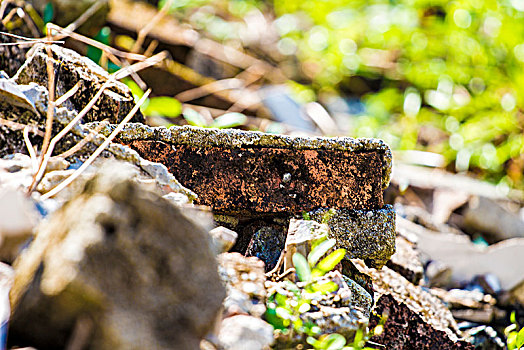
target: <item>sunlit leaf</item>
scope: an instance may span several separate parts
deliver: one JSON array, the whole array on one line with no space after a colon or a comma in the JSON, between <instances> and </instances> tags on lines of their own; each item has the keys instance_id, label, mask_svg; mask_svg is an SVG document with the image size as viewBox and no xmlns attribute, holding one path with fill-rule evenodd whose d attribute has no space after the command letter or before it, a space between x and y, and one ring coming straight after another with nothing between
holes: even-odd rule
<instances>
[{"instance_id":1,"label":"sunlit leaf","mask_svg":"<svg viewBox=\"0 0 524 350\"><path fill-rule=\"evenodd\" d=\"M154 97L150 98L149 103L143 111L144 114L153 116L176 117L180 115L182 108L181 103L173 97L162 96L158 97Z\"/></svg>"},{"instance_id":2,"label":"sunlit leaf","mask_svg":"<svg viewBox=\"0 0 524 350\"><path fill-rule=\"evenodd\" d=\"M299 253L295 253L292 257L292 260L298 277L300 281L305 282L309 282L311 279L311 270L309 265L306 259L303 255Z\"/></svg>"},{"instance_id":3,"label":"sunlit leaf","mask_svg":"<svg viewBox=\"0 0 524 350\"><path fill-rule=\"evenodd\" d=\"M309 254L307 259L310 265L310 266L314 266L322 256L326 254L336 243L336 239L328 239L323 241L314 248Z\"/></svg>"},{"instance_id":4,"label":"sunlit leaf","mask_svg":"<svg viewBox=\"0 0 524 350\"><path fill-rule=\"evenodd\" d=\"M236 113L232 112L233 113L227 113L220 116L215 119L212 125L212 127L214 127L222 129L227 128L231 128L242 125L246 124L247 120L246 116L240 113Z\"/></svg>"},{"instance_id":5,"label":"sunlit leaf","mask_svg":"<svg viewBox=\"0 0 524 350\"><path fill-rule=\"evenodd\" d=\"M332 270L344 257L346 253L346 249L337 249L337 250L328 255L328 256L320 261L317 265L317 267L319 270L327 272Z\"/></svg>"},{"instance_id":6,"label":"sunlit leaf","mask_svg":"<svg viewBox=\"0 0 524 350\"><path fill-rule=\"evenodd\" d=\"M207 124L204 118L201 114L196 111L192 109L186 108L183 112L183 116L186 121L187 121L189 125L201 127L205 127L208 125Z\"/></svg>"},{"instance_id":7,"label":"sunlit leaf","mask_svg":"<svg viewBox=\"0 0 524 350\"><path fill-rule=\"evenodd\" d=\"M524 346L524 327L518 332L516 342L516 346L519 348L523 346Z\"/></svg>"}]
</instances>

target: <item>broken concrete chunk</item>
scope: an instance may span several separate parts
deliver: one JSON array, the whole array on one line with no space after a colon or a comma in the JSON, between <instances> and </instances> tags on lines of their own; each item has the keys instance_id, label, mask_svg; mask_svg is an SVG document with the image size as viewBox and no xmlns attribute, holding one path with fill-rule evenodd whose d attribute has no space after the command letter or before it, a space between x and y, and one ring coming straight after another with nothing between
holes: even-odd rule
<instances>
[{"instance_id":1,"label":"broken concrete chunk","mask_svg":"<svg viewBox=\"0 0 524 350\"><path fill-rule=\"evenodd\" d=\"M73 87L77 82L81 82L80 89L64 105L69 108L73 108L78 112L87 105L103 84L109 79L109 75L106 71L89 59L80 55L74 51L55 45L51 45L53 63L55 71L56 91L56 96L61 96ZM105 91L95 106L84 118L84 122L108 119L112 122L119 123L134 106L133 97L129 89L122 83L115 81ZM28 84L33 81L47 88L48 82L46 67L48 56L44 44L36 44L28 53L29 57L13 78L19 84ZM139 110L132 119L137 122L145 122Z\"/></svg>"},{"instance_id":2,"label":"broken concrete chunk","mask_svg":"<svg viewBox=\"0 0 524 350\"><path fill-rule=\"evenodd\" d=\"M353 260L358 269L362 272L370 275L373 282L373 287L376 293L381 298L389 294L396 301L393 305L401 303L407 307L409 317L416 315L415 319L420 318L419 324L426 324L423 328L428 329L432 328L441 332L436 339L445 338L451 343L457 341L460 336L457 324L451 313L438 298L425 291L419 286L415 286L399 274L385 266L380 271L372 268L366 268L362 261L358 260ZM379 316L382 315L382 310L377 310L378 305L381 305L377 299L377 305L374 310ZM393 316L391 322L396 323L396 316ZM394 348L394 342L386 348ZM389 298L386 298L387 302L386 305L390 305ZM411 332L409 327L403 332ZM402 323L404 329L408 323ZM400 310L401 316L405 311ZM418 349L417 346L408 348ZM404 318L401 322L407 322Z\"/></svg>"},{"instance_id":3,"label":"broken concrete chunk","mask_svg":"<svg viewBox=\"0 0 524 350\"><path fill-rule=\"evenodd\" d=\"M385 265L395 251L395 213L393 209L390 205L386 205L383 209L369 210L331 209L331 214L327 215L329 209L321 209L315 210L309 213L312 219L320 222L325 218L330 229L330 236L337 240L337 246L346 249L348 258L355 258L364 259L369 266L380 268Z\"/></svg>"},{"instance_id":4,"label":"broken concrete chunk","mask_svg":"<svg viewBox=\"0 0 524 350\"><path fill-rule=\"evenodd\" d=\"M256 257L246 257L238 253L223 253L218 256L219 272L222 281L226 284L227 296L223 304L225 317L237 314L247 314L259 317L263 315L266 310L265 306L266 292L264 285L266 278L264 268L264 263Z\"/></svg>"},{"instance_id":5,"label":"broken concrete chunk","mask_svg":"<svg viewBox=\"0 0 524 350\"><path fill-rule=\"evenodd\" d=\"M228 251L232 248L235 243L237 238L238 238L238 234L234 231L222 226L219 226L209 231L212 238L215 249L216 254L224 253Z\"/></svg>"},{"instance_id":6,"label":"broken concrete chunk","mask_svg":"<svg viewBox=\"0 0 524 350\"><path fill-rule=\"evenodd\" d=\"M222 322L218 337L221 346L226 350L243 350L247 349L258 350L268 349L273 342L273 327L269 324L261 319L256 317L244 315L237 315L224 319Z\"/></svg>"},{"instance_id":7,"label":"broken concrete chunk","mask_svg":"<svg viewBox=\"0 0 524 350\"><path fill-rule=\"evenodd\" d=\"M85 185L84 191L50 216L38 229L35 240L15 261L15 282L11 293L13 309L10 337L12 344L34 346L38 348L64 347L76 324L82 320L91 319L92 327L89 333L87 349L158 349L175 348L194 349L213 326L215 317L220 309L225 292L218 275L215 258L210 248L209 233L185 217L182 209L174 206L159 195L144 189L134 182L127 168L111 163L102 168L96 177Z\"/></svg>"},{"instance_id":8,"label":"broken concrete chunk","mask_svg":"<svg viewBox=\"0 0 524 350\"><path fill-rule=\"evenodd\" d=\"M449 233L439 233L428 230L421 226L397 216L397 228L400 233L407 232L418 237L417 246L421 253L450 269L452 282L459 282L470 281L476 276L492 274L498 278L502 289L510 291L523 284L522 276L524 276L524 257L521 253L524 249L524 238L509 239L487 247L483 247L473 244L468 236Z\"/></svg>"},{"instance_id":9,"label":"broken concrete chunk","mask_svg":"<svg viewBox=\"0 0 524 350\"><path fill-rule=\"evenodd\" d=\"M451 340L444 331L436 329L426 322L415 312L403 303L399 301L391 295L385 294L379 298L375 307L374 311L378 316L373 315L370 319L370 328L372 329L378 324L380 315L387 315L387 319L382 333L378 336L373 336L370 340L382 345L387 349L406 349L429 350L435 349L444 350L456 350L463 349L472 350L476 348L473 345L464 341Z\"/></svg>"},{"instance_id":10,"label":"broken concrete chunk","mask_svg":"<svg viewBox=\"0 0 524 350\"><path fill-rule=\"evenodd\" d=\"M191 127L154 128L132 123L119 134L119 141L131 146L144 158L165 164L182 184L196 192L199 197L195 203L211 206L215 212L252 214L257 213L298 213L321 207L334 207L356 209L377 209L383 206L382 191L389 181L390 161L390 151L388 146L380 140L341 138L315 138L295 137L234 130L206 129ZM104 132L109 132L115 126L108 126Z\"/></svg>"},{"instance_id":11,"label":"broken concrete chunk","mask_svg":"<svg viewBox=\"0 0 524 350\"><path fill-rule=\"evenodd\" d=\"M0 188L0 260L9 262L13 261L24 243L32 236L34 228L40 220L40 216L33 202L27 198L25 194L20 191L6 188Z\"/></svg>"},{"instance_id":12,"label":"broken concrete chunk","mask_svg":"<svg viewBox=\"0 0 524 350\"><path fill-rule=\"evenodd\" d=\"M387 266L393 270L399 273L412 283L417 285L423 277L424 269L420 260L418 251L416 249L415 244L400 235L397 235L396 240L396 250L389 261L387 262Z\"/></svg>"}]
</instances>

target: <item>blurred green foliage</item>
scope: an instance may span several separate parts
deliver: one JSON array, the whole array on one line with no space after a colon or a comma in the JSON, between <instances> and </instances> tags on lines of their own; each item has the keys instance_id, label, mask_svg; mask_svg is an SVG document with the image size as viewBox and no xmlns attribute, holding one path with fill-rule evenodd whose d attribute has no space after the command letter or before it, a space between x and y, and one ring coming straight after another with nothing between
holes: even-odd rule
<instances>
[{"instance_id":1,"label":"blurred green foliage","mask_svg":"<svg viewBox=\"0 0 524 350\"><path fill-rule=\"evenodd\" d=\"M443 154L449 162L452 170L477 172L492 180L523 187L524 150L523 117L521 110L524 100L524 1L464 0L449 1L435 0L391 0L387 1L339 0L316 0L302 1L274 0L275 24L281 37L277 47L284 54L297 56L303 74L310 79L319 99L334 94L358 97L365 107L359 115L352 118L352 136L382 138L395 149L421 149Z\"/></svg>"}]
</instances>

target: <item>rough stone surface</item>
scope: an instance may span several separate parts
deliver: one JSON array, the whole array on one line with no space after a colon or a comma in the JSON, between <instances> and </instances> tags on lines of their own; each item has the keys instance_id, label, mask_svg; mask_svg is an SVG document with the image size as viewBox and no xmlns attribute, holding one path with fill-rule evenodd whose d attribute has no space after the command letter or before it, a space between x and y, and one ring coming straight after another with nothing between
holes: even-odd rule
<instances>
[{"instance_id":1,"label":"rough stone surface","mask_svg":"<svg viewBox=\"0 0 524 350\"><path fill-rule=\"evenodd\" d=\"M444 331L438 330L432 327L428 324L416 313L403 303L398 302L394 297L388 294L384 294L378 300L374 310L378 315L387 314L387 320L382 334L371 338L372 341L385 346L386 349L421 350L456 350L463 349L472 350L476 348L473 345L464 341L454 341L450 340ZM369 325L371 329L377 325L379 321L379 317L372 315Z\"/></svg>"},{"instance_id":2,"label":"rough stone surface","mask_svg":"<svg viewBox=\"0 0 524 350\"><path fill-rule=\"evenodd\" d=\"M81 84L79 91L70 98L64 105L68 108L72 108L79 112L92 98L96 94L103 83L110 77L106 71L87 58L71 50L55 45L51 45L56 85L56 96L60 96L72 88L80 80ZM90 110L84 118L84 122L93 121L100 121L106 119L116 123L122 120L135 104L130 89L122 83L115 81L104 92L94 108ZM37 44L28 53L28 59L13 78L19 84L28 84L33 81L47 88L48 84L46 66L48 57L44 44ZM139 110L131 120L138 122L144 122L144 118Z\"/></svg>"},{"instance_id":3,"label":"rough stone surface","mask_svg":"<svg viewBox=\"0 0 524 350\"><path fill-rule=\"evenodd\" d=\"M238 234L234 231L222 226L219 226L209 231L212 238L215 249L216 254L227 252L232 248L235 243L237 238L238 238Z\"/></svg>"},{"instance_id":4,"label":"rough stone surface","mask_svg":"<svg viewBox=\"0 0 524 350\"><path fill-rule=\"evenodd\" d=\"M0 46L0 69L6 72L10 76L14 75L16 72L25 61L25 55L29 48L18 45L10 45L8 46ZM13 31L10 31L0 22L0 31L24 36L28 37L32 37L33 35L27 26L22 26ZM4 44L17 42L18 39L4 35L0 35L0 43ZM4 12L4 16L12 10L15 5L8 4Z\"/></svg>"},{"instance_id":5,"label":"rough stone surface","mask_svg":"<svg viewBox=\"0 0 524 350\"><path fill-rule=\"evenodd\" d=\"M377 301L374 311L376 315L382 315L384 310L389 306L390 312L388 319L391 325L386 324L385 328L397 329L391 333L400 332L400 343L396 343L394 339L390 340L388 335L384 335L386 340L378 343L386 345L388 349L441 349L434 346L417 348L421 336L430 344L447 344L451 345L458 340L461 335L456 322L449 310L438 298L411 283L402 276L388 267L384 267L380 270L366 267L361 261L353 260L359 271L371 275ZM376 325L378 321L376 316L372 325ZM380 303L378 299L386 297ZM391 341L391 347L386 344ZM403 341L406 347L401 347ZM390 298L395 301L390 303ZM421 333L417 337L415 333ZM454 347L446 347L452 349Z\"/></svg>"},{"instance_id":6,"label":"rough stone surface","mask_svg":"<svg viewBox=\"0 0 524 350\"><path fill-rule=\"evenodd\" d=\"M416 285L418 284L423 276L424 270L418 252L415 248L415 244L400 235L397 235L396 240L396 251L387 263L388 267L397 272L403 276L412 283Z\"/></svg>"},{"instance_id":7,"label":"rough stone surface","mask_svg":"<svg viewBox=\"0 0 524 350\"><path fill-rule=\"evenodd\" d=\"M374 209L383 207L382 190L389 180L390 150L382 141L369 139L331 138L305 138L232 130L202 129L191 127L153 128L131 123L119 136L119 141L129 144L145 158L163 163L186 186L193 189L199 196L198 203L212 206L216 212L272 213L287 212L298 213L320 207L333 207L359 209ZM108 126L104 132L109 132L113 126Z\"/></svg>"},{"instance_id":8,"label":"rough stone surface","mask_svg":"<svg viewBox=\"0 0 524 350\"><path fill-rule=\"evenodd\" d=\"M225 319L222 322L218 337L221 346L226 350L244 350L248 349L253 350L260 350L267 349L273 342L273 327L266 322L256 317L244 315L237 315Z\"/></svg>"},{"instance_id":9,"label":"rough stone surface","mask_svg":"<svg viewBox=\"0 0 524 350\"><path fill-rule=\"evenodd\" d=\"M218 256L219 269L219 274L223 282L226 284L227 296L223 303L224 309L224 318L236 314L247 314L258 317L262 316L266 310L265 306L266 292L264 285L265 279L264 263L256 257L246 257L238 253L223 253Z\"/></svg>"},{"instance_id":10,"label":"rough stone surface","mask_svg":"<svg viewBox=\"0 0 524 350\"><path fill-rule=\"evenodd\" d=\"M330 229L330 236L336 239L338 247L347 249L347 258L357 258L365 260L369 266L379 268L385 265L395 251L395 213L393 209L390 205L386 205L383 209L371 210L331 209L331 214L326 215L329 209L318 209L309 213L312 219L320 222L323 218L327 219L327 224Z\"/></svg>"},{"instance_id":11,"label":"rough stone surface","mask_svg":"<svg viewBox=\"0 0 524 350\"><path fill-rule=\"evenodd\" d=\"M246 251L246 256L254 256L260 259L264 262L267 271L271 270L275 267L284 248L286 237L285 233L277 227L265 226L257 230L253 235Z\"/></svg>"},{"instance_id":12,"label":"rough stone surface","mask_svg":"<svg viewBox=\"0 0 524 350\"><path fill-rule=\"evenodd\" d=\"M127 167L112 163L101 169L99 174L85 185L84 191L50 216L38 229L35 240L15 261L15 282L11 293L13 313L9 339L13 344L34 346L38 348L63 348L75 325L85 319L92 320L90 349L158 349L175 348L194 349L211 328L225 294L218 275L216 263L208 233L185 216L183 210L174 206L158 194L142 188L132 180L134 173Z\"/></svg>"}]
</instances>

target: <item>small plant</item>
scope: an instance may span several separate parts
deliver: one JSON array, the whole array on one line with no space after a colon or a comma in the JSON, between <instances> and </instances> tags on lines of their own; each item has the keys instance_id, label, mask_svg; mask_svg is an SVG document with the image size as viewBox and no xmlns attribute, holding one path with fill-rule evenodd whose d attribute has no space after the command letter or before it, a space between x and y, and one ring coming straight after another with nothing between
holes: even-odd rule
<instances>
[{"instance_id":1,"label":"small plant","mask_svg":"<svg viewBox=\"0 0 524 350\"><path fill-rule=\"evenodd\" d=\"M301 253L295 253L292 258L293 263L299 282L293 282L289 280L283 281L267 299L267 310L265 316L266 320L289 339L304 339L313 349L344 349L349 350L372 349L363 347L368 338L364 330L358 330L354 339L353 344L349 345L345 337L339 333L323 334L321 328L311 322L306 321L300 316L316 308L321 296L336 292L339 287L335 282L323 277L335 267L345 257L346 249L337 249L323 258L335 245L336 240L323 237L313 242L311 251L306 258Z\"/></svg>"},{"instance_id":2,"label":"small plant","mask_svg":"<svg viewBox=\"0 0 524 350\"><path fill-rule=\"evenodd\" d=\"M519 328L514 310L511 314L510 319L512 323L507 327L505 328L504 332L506 336L507 340L507 344L508 350L520 349L524 348L524 327L519 330L517 329Z\"/></svg>"}]
</instances>

